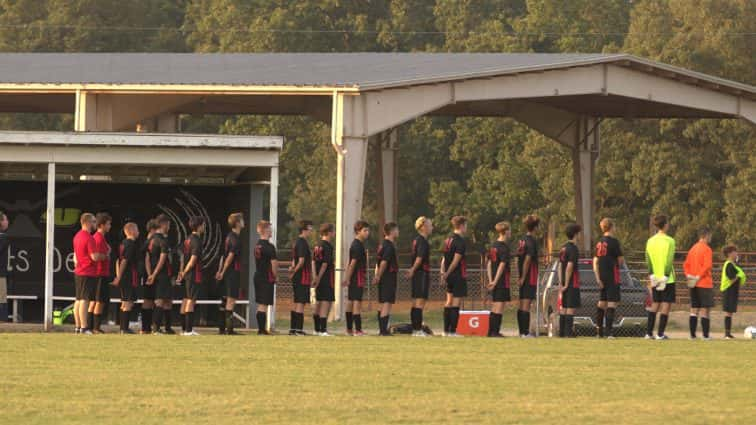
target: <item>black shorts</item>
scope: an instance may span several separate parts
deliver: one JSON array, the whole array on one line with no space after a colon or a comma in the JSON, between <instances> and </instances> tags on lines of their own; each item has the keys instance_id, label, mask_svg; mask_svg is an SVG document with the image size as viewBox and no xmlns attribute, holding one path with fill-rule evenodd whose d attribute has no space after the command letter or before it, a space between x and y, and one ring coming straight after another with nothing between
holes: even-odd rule
<instances>
[{"instance_id":1,"label":"black shorts","mask_svg":"<svg viewBox=\"0 0 756 425\"><path fill-rule=\"evenodd\" d=\"M348 301L362 301L363 299L364 287L360 287L355 283L350 283L348 290Z\"/></svg>"},{"instance_id":2,"label":"black shorts","mask_svg":"<svg viewBox=\"0 0 756 425\"><path fill-rule=\"evenodd\" d=\"M98 302L105 303L109 303L110 299L110 286L109 284L111 280L109 277L98 277L97 292L96 298Z\"/></svg>"},{"instance_id":3,"label":"black shorts","mask_svg":"<svg viewBox=\"0 0 756 425\"><path fill-rule=\"evenodd\" d=\"M378 286L378 299L379 303L387 303L394 304L396 301L397 284L395 280L391 279L386 280L388 281L381 282Z\"/></svg>"},{"instance_id":4,"label":"black shorts","mask_svg":"<svg viewBox=\"0 0 756 425\"><path fill-rule=\"evenodd\" d=\"M224 296L229 298L238 299L240 295L240 283L241 279L240 272L233 270L229 270L231 271L226 271L220 284L222 287L220 292L221 296Z\"/></svg>"},{"instance_id":5,"label":"black shorts","mask_svg":"<svg viewBox=\"0 0 756 425\"><path fill-rule=\"evenodd\" d=\"M310 304L310 286L306 285L299 284L293 283L293 303Z\"/></svg>"},{"instance_id":6,"label":"black shorts","mask_svg":"<svg viewBox=\"0 0 756 425\"><path fill-rule=\"evenodd\" d=\"M510 288L504 287L505 286L496 285L491 292L492 300L494 302L511 302L511 293Z\"/></svg>"},{"instance_id":7,"label":"black shorts","mask_svg":"<svg viewBox=\"0 0 756 425\"><path fill-rule=\"evenodd\" d=\"M529 300L536 300L536 286L525 283L519 287L519 299L522 300L526 299Z\"/></svg>"},{"instance_id":8,"label":"black shorts","mask_svg":"<svg viewBox=\"0 0 756 425\"><path fill-rule=\"evenodd\" d=\"M137 298L137 288L133 287L131 284L122 282L119 287L121 300L123 302L136 302Z\"/></svg>"},{"instance_id":9,"label":"black shorts","mask_svg":"<svg viewBox=\"0 0 756 425\"><path fill-rule=\"evenodd\" d=\"M738 305L739 291L740 284L733 284L722 293L723 311L730 313L736 313Z\"/></svg>"},{"instance_id":10,"label":"black shorts","mask_svg":"<svg viewBox=\"0 0 756 425\"><path fill-rule=\"evenodd\" d=\"M156 288L155 284L151 285L147 285L147 279L145 276L142 281L141 291L143 300L155 300Z\"/></svg>"},{"instance_id":11,"label":"black shorts","mask_svg":"<svg viewBox=\"0 0 756 425\"><path fill-rule=\"evenodd\" d=\"M620 285L615 284L611 284L605 283L603 288L600 291L599 300L607 302L620 302L621 294Z\"/></svg>"},{"instance_id":12,"label":"black shorts","mask_svg":"<svg viewBox=\"0 0 756 425\"><path fill-rule=\"evenodd\" d=\"M655 288L652 288L652 297L654 303L674 303L676 299L676 289L675 284L667 284L664 290L660 291Z\"/></svg>"},{"instance_id":13,"label":"black shorts","mask_svg":"<svg viewBox=\"0 0 756 425\"><path fill-rule=\"evenodd\" d=\"M157 276L154 281L153 285L151 285L155 287L155 295L156 299L173 299L171 279L166 275L162 276Z\"/></svg>"},{"instance_id":14,"label":"black shorts","mask_svg":"<svg viewBox=\"0 0 756 425\"><path fill-rule=\"evenodd\" d=\"M334 289L329 282L321 282L316 289L316 301L320 301L333 302L335 301L335 293Z\"/></svg>"},{"instance_id":15,"label":"black shorts","mask_svg":"<svg viewBox=\"0 0 756 425\"><path fill-rule=\"evenodd\" d=\"M710 308L714 306L713 288L705 288L695 287L690 289L690 296L691 308Z\"/></svg>"},{"instance_id":16,"label":"black shorts","mask_svg":"<svg viewBox=\"0 0 756 425\"><path fill-rule=\"evenodd\" d=\"M185 283L185 293L184 298L189 299L195 301L197 300L200 294L201 283L195 282L191 280L187 279Z\"/></svg>"},{"instance_id":17,"label":"black shorts","mask_svg":"<svg viewBox=\"0 0 756 425\"><path fill-rule=\"evenodd\" d=\"M467 296L468 289L467 286L467 281L464 279L447 279L447 286L446 291L451 294L455 298L462 298Z\"/></svg>"},{"instance_id":18,"label":"black shorts","mask_svg":"<svg viewBox=\"0 0 756 425\"><path fill-rule=\"evenodd\" d=\"M581 306L580 288L568 287L562 294L562 307L566 309L580 308Z\"/></svg>"},{"instance_id":19,"label":"black shorts","mask_svg":"<svg viewBox=\"0 0 756 425\"><path fill-rule=\"evenodd\" d=\"M98 281L96 277L91 277L75 275L75 280L75 295L76 300L96 301Z\"/></svg>"},{"instance_id":20,"label":"black shorts","mask_svg":"<svg viewBox=\"0 0 756 425\"><path fill-rule=\"evenodd\" d=\"M412 278L412 282L411 297L414 299L422 299L427 300L429 297L430 277L430 273L424 270L416 270Z\"/></svg>"},{"instance_id":21,"label":"black shorts","mask_svg":"<svg viewBox=\"0 0 756 425\"><path fill-rule=\"evenodd\" d=\"M255 296L255 300L257 304L266 305L270 306L274 304L274 289L275 285L267 280L266 278L254 278Z\"/></svg>"}]
</instances>

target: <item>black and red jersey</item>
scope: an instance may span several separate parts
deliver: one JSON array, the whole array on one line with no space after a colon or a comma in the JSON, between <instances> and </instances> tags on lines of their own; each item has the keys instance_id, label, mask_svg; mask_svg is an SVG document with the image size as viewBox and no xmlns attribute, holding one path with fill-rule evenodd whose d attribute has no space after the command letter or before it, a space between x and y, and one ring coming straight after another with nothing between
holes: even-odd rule
<instances>
[{"instance_id":1,"label":"black and red jersey","mask_svg":"<svg viewBox=\"0 0 756 425\"><path fill-rule=\"evenodd\" d=\"M534 237L526 234L518 242L517 254L518 258L518 270L519 276L524 276L524 282L532 286L536 286L538 277L538 266L539 256L537 243ZM523 268L526 257L530 257L531 258L528 270L523 270Z\"/></svg>"},{"instance_id":2,"label":"black and red jersey","mask_svg":"<svg viewBox=\"0 0 756 425\"><path fill-rule=\"evenodd\" d=\"M446 270L448 270L456 254L460 254L462 257L457 267L449 274L448 279L452 281L459 280L463 280L467 278L467 271L465 255L466 253L466 244L464 239L460 235L455 233L444 241L444 261Z\"/></svg>"},{"instance_id":3,"label":"black and red jersey","mask_svg":"<svg viewBox=\"0 0 756 425\"><path fill-rule=\"evenodd\" d=\"M320 240L316 246L313 253L313 257L316 265L316 273L320 273L323 264L328 265L320 283L322 285L328 285L334 288L335 278L334 272L335 270L334 247L326 240Z\"/></svg>"},{"instance_id":4,"label":"black and red jersey","mask_svg":"<svg viewBox=\"0 0 756 425\"><path fill-rule=\"evenodd\" d=\"M150 265L153 272L157 266L161 255L164 254L170 256L170 250L167 239L162 233L155 233L148 242L147 249L149 256ZM170 260L171 259L167 257L162 267L157 276L167 277L173 276Z\"/></svg>"},{"instance_id":5,"label":"black and red jersey","mask_svg":"<svg viewBox=\"0 0 756 425\"><path fill-rule=\"evenodd\" d=\"M421 258L420 270L428 272L430 271L430 246L428 241L423 235L419 235L414 238L412 245L411 256L411 266L414 264L417 258Z\"/></svg>"},{"instance_id":6,"label":"black and red jersey","mask_svg":"<svg viewBox=\"0 0 756 425\"><path fill-rule=\"evenodd\" d=\"M560 250L559 259L561 271L564 281L562 284L566 283L568 287L579 288L580 286L578 266L579 254L579 248L573 243L568 241ZM569 263L573 264L572 272L570 276L566 275L566 270Z\"/></svg>"},{"instance_id":7,"label":"black and red jersey","mask_svg":"<svg viewBox=\"0 0 756 425\"><path fill-rule=\"evenodd\" d=\"M602 282L606 285L615 285L620 283L620 274L618 258L623 255L619 241L615 238L611 236L602 236L599 240L596 245L595 255L598 259L599 276Z\"/></svg>"},{"instance_id":8,"label":"black and red jersey","mask_svg":"<svg viewBox=\"0 0 756 425\"><path fill-rule=\"evenodd\" d=\"M129 239L124 239L119 246L119 253L118 257L119 265L123 260L127 260L126 269L121 272L121 284L128 284L134 287L138 287L138 262L139 250L136 241Z\"/></svg>"},{"instance_id":9,"label":"black and red jersey","mask_svg":"<svg viewBox=\"0 0 756 425\"><path fill-rule=\"evenodd\" d=\"M387 266L382 276L379 284L388 283L396 283L398 270L398 259L394 243L388 239L384 239L378 249L377 252L376 263L380 266L381 262L385 261L387 262Z\"/></svg>"},{"instance_id":10,"label":"black and red jersey","mask_svg":"<svg viewBox=\"0 0 756 425\"><path fill-rule=\"evenodd\" d=\"M356 265L350 280L350 283L359 287L364 287L367 279L367 252L363 242L356 238L355 238L350 246L349 255L349 262L356 261Z\"/></svg>"},{"instance_id":11,"label":"black and red jersey","mask_svg":"<svg viewBox=\"0 0 756 425\"><path fill-rule=\"evenodd\" d=\"M311 256L310 247L306 239L298 237L292 247L292 263L296 266L300 259L303 259L303 266L292 275L292 283L296 285L303 285L308 286L312 283Z\"/></svg>"},{"instance_id":12,"label":"black and red jersey","mask_svg":"<svg viewBox=\"0 0 756 425\"><path fill-rule=\"evenodd\" d=\"M493 243L488 252L488 259L491 263L492 271L492 278L496 278L497 271L500 265L504 263L504 269L503 274L499 281L498 280L495 287L502 288L510 288L510 250L508 244L498 240Z\"/></svg>"},{"instance_id":13,"label":"black and red jersey","mask_svg":"<svg viewBox=\"0 0 756 425\"><path fill-rule=\"evenodd\" d=\"M275 247L267 240L260 239L257 243L254 251L256 271L255 274L255 279L266 279L269 283L274 284L275 280L272 268L272 261L277 259L277 255Z\"/></svg>"},{"instance_id":14,"label":"black and red jersey","mask_svg":"<svg viewBox=\"0 0 756 425\"><path fill-rule=\"evenodd\" d=\"M190 272L189 278L195 283L200 283L202 280L202 244L200 236L197 234L193 233L183 242L183 253L185 264L189 262L192 256L196 257L195 262Z\"/></svg>"},{"instance_id":15,"label":"black and red jersey","mask_svg":"<svg viewBox=\"0 0 756 425\"><path fill-rule=\"evenodd\" d=\"M229 232L225 239L224 246L224 258L228 258L231 253L234 257L232 265L231 270L238 272L241 270L241 242L239 236L234 231Z\"/></svg>"}]
</instances>

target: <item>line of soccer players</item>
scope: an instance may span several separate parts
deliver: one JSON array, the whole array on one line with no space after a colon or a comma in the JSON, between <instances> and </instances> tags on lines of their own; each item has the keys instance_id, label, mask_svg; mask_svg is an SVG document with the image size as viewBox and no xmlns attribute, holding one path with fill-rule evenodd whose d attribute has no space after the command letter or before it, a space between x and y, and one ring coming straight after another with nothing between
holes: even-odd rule
<instances>
[{"instance_id":1,"label":"line of soccer players","mask_svg":"<svg viewBox=\"0 0 756 425\"><path fill-rule=\"evenodd\" d=\"M141 333L173 334L172 323L173 286L184 282L184 295L180 310L183 335L199 335L193 330L195 304L202 284L203 235L207 226L203 217L191 217L187 224L191 232L183 242L179 270L174 276L167 237L171 223L169 216L162 214L147 222L147 237L141 246L137 245L139 228L134 222L125 223L112 285L120 289L121 300L120 313L121 333L131 333L128 318L142 286ZM304 306L310 303L310 290L314 288L316 303L312 310L315 335L328 336L327 319L335 299L334 226L328 222L319 227L320 239L312 252L308 241L313 230L313 222L304 220L299 223L299 235L293 244L290 271L293 293L290 335L304 335ZM81 229L74 238L76 300L74 310L77 334L103 333L100 327L103 308L109 301L110 248L105 237L113 219L106 213L94 215L85 212L80 219ZM658 215L653 220L658 232L647 241L646 257L651 285L646 339L664 339L670 307L675 301L675 277L673 265L675 242L667 233L669 226L666 215ZM621 297L620 268L624 262L621 246L614 234L614 220L605 217L599 224L602 234L595 247L593 270L600 291L595 320L599 337L614 338L613 323ZM443 336L456 337L462 299L468 295L465 235L468 221L462 215L451 218L452 235L445 240L440 268L440 279L447 293L443 317ZM700 315L704 338L709 339L709 312L713 304L712 253L709 247L711 232L705 227L699 233L699 242L691 248L684 266L691 297L690 333L694 339ZM246 225L240 212L228 216L229 232L225 239L222 259L215 277L222 295L219 333L234 335L233 309L240 292L241 248L240 234ZM560 249L557 271L560 296L559 337L573 337L575 310L581 308L578 237L583 229L575 223L566 225L565 234L568 240ZM486 264L488 290L493 302L489 319L488 337L501 337L502 310L510 300L510 223L501 221L494 226L498 236L489 249ZM523 221L525 235L518 241L516 250L519 294L517 320L520 337L530 338L530 307L537 294L539 253L535 234L540 222L537 216L528 214ZM411 263L406 276L411 280L412 304L410 315L413 336L428 336L423 329L423 313L430 291L430 246L428 240L433 231L433 222L422 215L415 221L416 237L412 240ZM362 336L362 304L367 278L367 252L365 244L370 235L369 223L359 219L354 225L355 237L350 247L343 285L347 289L346 330L348 335ZM389 328L391 309L395 302L399 269L396 241L399 235L398 224L391 222L383 226L383 238L377 250L373 284L377 286L380 307L377 316L380 336L392 336ZM262 220L255 226L260 238L254 248L255 265L254 282L259 334L269 334L267 308L274 304L278 267L276 247L271 243L272 230L270 222ZM746 280L744 272L737 264L737 250L731 245L724 248L726 260L722 277L726 337L731 338L732 315L737 311L738 289ZM657 312L659 316L658 333L654 335Z\"/></svg>"}]
</instances>

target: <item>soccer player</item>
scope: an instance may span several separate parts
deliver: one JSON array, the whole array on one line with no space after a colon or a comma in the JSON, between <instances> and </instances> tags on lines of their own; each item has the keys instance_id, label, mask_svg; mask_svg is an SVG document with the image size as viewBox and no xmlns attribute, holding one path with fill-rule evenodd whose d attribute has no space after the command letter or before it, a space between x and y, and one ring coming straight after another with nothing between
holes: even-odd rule
<instances>
[{"instance_id":1,"label":"soccer player","mask_svg":"<svg viewBox=\"0 0 756 425\"><path fill-rule=\"evenodd\" d=\"M277 280L278 266L277 256L275 247L270 241L272 234L272 226L270 222L261 219L257 224L256 229L260 237L256 245L254 253L256 269L254 277L255 295L257 306L256 318L258 323L258 335L269 335L267 317L267 308L274 304L274 286Z\"/></svg>"},{"instance_id":2,"label":"soccer player","mask_svg":"<svg viewBox=\"0 0 756 425\"><path fill-rule=\"evenodd\" d=\"M444 311L444 336L451 337L461 336L456 333L458 323L461 300L467 296L467 275L465 255L466 251L466 246L464 238L467 228L467 219L463 216L454 216L451 220L453 234L444 242L444 254L441 261L440 271L442 284L446 283L447 296Z\"/></svg>"},{"instance_id":3,"label":"soccer player","mask_svg":"<svg viewBox=\"0 0 756 425\"><path fill-rule=\"evenodd\" d=\"M168 243L167 236L170 229L171 222L167 215L161 214L155 218L158 228L148 244L149 263L147 283L155 286L155 302L156 306L154 310L154 334L175 334L171 327L172 300L171 267L169 260L170 249ZM164 330L160 330L164 323L165 325Z\"/></svg>"},{"instance_id":4,"label":"soccer player","mask_svg":"<svg viewBox=\"0 0 756 425\"><path fill-rule=\"evenodd\" d=\"M239 236L241 232L245 227L245 222L241 213L233 213L229 215L227 222L230 230L225 240L224 247L224 260L221 268L216 275L216 280L223 282L222 286L225 294L225 309L223 309L225 317L219 319L220 323L219 334L236 335L233 325L233 314L236 301L239 297L241 277L241 250L242 244Z\"/></svg>"},{"instance_id":5,"label":"soccer player","mask_svg":"<svg viewBox=\"0 0 756 425\"><path fill-rule=\"evenodd\" d=\"M314 249L313 255L315 266L315 277L313 283L316 293L315 319L316 329L316 334L320 336L331 336L327 331L327 323L331 305L335 300L335 293L334 289L335 281L334 273L335 269L334 258L334 249L332 242L335 235L335 226L329 222L321 225L319 231L321 239Z\"/></svg>"},{"instance_id":6,"label":"soccer player","mask_svg":"<svg viewBox=\"0 0 756 425\"><path fill-rule=\"evenodd\" d=\"M576 244L576 240L577 236L582 230L581 226L573 223L566 226L565 233L568 240L560 250L559 258L560 266L558 270L560 285L560 291L562 299L562 311L560 314L560 324L559 337L574 337L573 329L574 327L574 317L575 309L579 308L581 304L580 295L580 288L578 264L579 254L579 250Z\"/></svg>"},{"instance_id":7,"label":"soccer player","mask_svg":"<svg viewBox=\"0 0 756 425\"><path fill-rule=\"evenodd\" d=\"M604 337L613 338L613 327L616 310L621 298L620 266L625 263L619 240L614 236L614 221L610 218L603 218L599 224L603 235L596 244L595 255L593 259L593 270L600 292L596 315L596 325L598 329L598 337Z\"/></svg>"},{"instance_id":8,"label":"soccer player","mask_svg":"<svg viewBox=\"0 0 756 425\"><path fill-rule=\"evenodd\" d=\"M742 268L737 265L738 259L737 248L733 245L728 245L722 250L726 260L723 267L720 290L723 294L723 310L725 314L724 322L725 328L725 339L735 339L731 332L732 324L732 317L737 311L739 293L739 289L746 281L746 276Z\"/></svg>"},{"instance_id":9,"label":"soccer player","mask_svg":"<svg viewBox=\"0 0 756 425\"><path fill-rule=\"evenodd\" d=\"M101 254L97 252L92 234L95 229L96 220L94 215L90 213L83 213L80 218L81 230L74 236L73 243L75 270L75 290L76 294L74 306L74 316L76 325L76 333L91 335L92 331L90 327L92 323L88 321L89 304L96 302L97 278L97 261L102 260Z\"/></svg>"},{"instance_id":10,"label":"soccer player","mask_svg":"<svg viewBox=\"0 0 756 425\"><path fill-rule=\"evenodd\" d=\"M507 222L500 222L495 225L495 230L498 235L497 240L493 243L488 252L487 273L488 280L487 289L491 292L493 304L491 310L489 321L488 337L502 337L501 331L502 315L503 310L507 303L511 301L510 286L510 251L508 243L511 236L510 224Z\"/></svg>"},{"instance_id":11,"label":"soccer player","mask_svg":"<svg viewBox=\"0 0 756 425\"><path fill-rule=\"evenodd\" d=\"M152 238L157 231L158 227L157 223L154 219L150 219L146 224L147 235L140 248L139 256L140 264L140 270L142 282L142 294L143 302L141 308L141 325L140 334L150 334L153 321L153 313L155 306L155 285L148 282L148 277L151 273L149 254L148 250L149 244Z\"/></svg>"},{"instance_id":12,"label":"soccer player","mask_svg":"<svg viewBox=\"0 0 756 425\"><path fill-rule=\"evenodd\" d=\"M530 332L530 309L532 301L536 298L538 275L538 265L539 255L537 242L534 236L541 220L535 215L527 215L523 221L526 231L526 235L519 240L517 252L518 258L518 267L519 277L518 281L519 291L519 308L517 312L517 318L519 329L519 335L526 338L531 337Z\"/></svg>"},{"instance_id":13,"label":"soccer player","mask_svg":"<svg viewBox=\"0 0 756 425\"><path fill-rule=\"evenodd\" d=\"M345 310L347 330L347 335L360 336L366 335L362 332L361 310L361 306L364 288L366 282L367 268L367 252L364 243L368 239L370 232L369 224L365 221L359 219L354 225L355 238L352 243L349 250L349 261L345 275L345 280L342 285L348 288L348 301Z\"/></svg>"},{"instance_id":14,"label":"soccer player","mask_svg":"<svg viewBox=\"0 0 756 425\"><path fill-rule=\"evenodd\" d=\"M97 278L96 302L89 306L90 319L93 319L93 332L101 334L105 332L101 329L102 315L104 310L110 301L110 293L108 280L110 276L110 259L111 249L106 237L112 226L112 219L110 215L106 213L99 213L95 215L96 226L97 230L93 236L96 251L100 254L101 260L96 262Z\"/></svg>"},{"instance_id":15,"label":"soccer player","mask_svg":"<svg viewBox=\"0 0 756 425\"><path fill-rule=\"evenodd\" d=\"M384 238L377 252L375 273L374 275L373 284L378 285L380 311L378 312L379 336L393 336L389 331L389 325L391 309L396 300L398 261L395 244L399 234L398 225L393 222L389 222L384 225Z\"/></svg>"},{"instance_id":16,"label":"soccer player","mask_svg":"<svg viewBox=\"0 0 756 425\"><path fill-rule=\"evenodd\" d=\"M289 269L290 275L292 276L293 302L293 307L291 313L291 323L289 335L298 336L307 335L304 331L304 305L310 303L310 288L312 281L312 267L311 252L308 239L311 235L313 227L312 222L308 220L303 220L299 222L299 235L292 247L292 263Z\"/></svg>"},{"instance_id":17,"label":"soccer player","mask_svg":"<svg viewBox=\"0 0 756 425\"><path fill-rule=\"evenodd\" d=\"M649 289L652 293L652 303L648 310L648 319L646 339L653 339L653 331L657 312L660 312L657 340L665 340L670 339L665 334L671 304L675 302L675 274L673 264L675 249L675 240L667 234L669 227L668 219L666 215L661 214L654 217L653 222L658 232L647 241L645 253L651 284Z\"/></svg>"},{"instance_id":18,"label":"soccer player","mask_svg":"<svg viewBox=\"0 0 756 425\"><path fill-rule=\"evenodd\" d=\"M420 216L415 222L415 227L418 233L413 241L411 254L412 264L410 268L407 272L407 277L411 280L413 304L410 315L413 332L413 336L424 337L429 336L422 330L423 320L423 311L426 303L429 297L430 279L430 246L428 240L433 230L432 221L424 216Z\"/></svg>"},{"instance_id":19,"label":"soccer player","mask_svg":"<svg viewBox=\"0 0 756 425\"><path fill-rule=\"evenodd\" d=\"M709 340L710 320L710 310L714 305L712 272L713 262L713 252L709 245L711 238L711 230L707 227L703 227L698 231L699 241L692 246L687 255L684 265L684 271L690 287L690 299L691 305L689 321L690 338L695 340L699 316L704 340Z\"/></svg>"},{"instance_id":20,"label":"soccer player","mask_svg":"<svg viewBox=\"0 0 756 425\"><path fill-rule=\"evenodd\" d=\"M137 290L139 282L138 265L139 251L136 240L139 234L138 226L134 222L129 222L124 225L123 231L125 236L119 247L119 253L116 265L116 276L113 281L113 285L119 288L121 297L120 316L120 334L133 334L134 332L129 329L129 316L134 304L137 299Z\"/></svg>"},{"instance_id":21,"label":"soccer player","mask_svg":"<svg viewBox=\"0 0 756 425\"><path fill-rule=\"evenodd\" d=\"M185 293L180 311L181 315L184 320L184 330L182 335L187 336L197 336L200 334L193 330L194 316L194 308L200 291L202 280L202 259L203 255L202 238L206 227L205 220L203 217L195 216L189 219L188 223L191 233L186 239L183 244L183 252L185 263L182 270L179 271L177 278L178 283L185 280Z\"/></svg>"}]
</instances>

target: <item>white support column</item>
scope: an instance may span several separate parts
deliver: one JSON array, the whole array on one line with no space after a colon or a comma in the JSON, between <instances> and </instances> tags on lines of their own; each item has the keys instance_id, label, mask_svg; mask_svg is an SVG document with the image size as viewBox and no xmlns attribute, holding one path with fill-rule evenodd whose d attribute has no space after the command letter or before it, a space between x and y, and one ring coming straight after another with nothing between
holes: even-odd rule
<instances>
[{"instance_id":1,"label":"white support column","mask_svg":"<svg viewBox=\"0 0 756 425\"><path fill-rule=\"evenodd\" d=\"M45 331L52 330L52 306L54 267L53 260L55 256L54 248L55 216L56 167L54 163L49 163L48 166L46 228L45 248L44 301L44 315L43 322Z\"/></svg>"},{"instance_id":2,"label":"white support column","mask_svg":"<svg viewBox=\"0 0 756 425\"><path fill-rule=\"evenodd\" d=\"M596 118L588 117L581 117L576 129L578 144L572 149L573 169L573 176L575 196L576 219L583 229L582 243L580 247L583 252L590 252L593 245L593 230L596 224L594 218L594 185L595 163L598 157L600 147L599 122Z\"/></svg>"},{"instance_id":3,"label":"white support column","mask_svg":"<svg viewBox=\"0 0 756 425\"><path fill-rule=\"evenodd\" d=\"M398 144L397 145L398 132L395 128L379 136L380 150L380 160L379 164L381 181L380 190L382 201L381 207L382 219L383 224L397 220L398 210L398 183L397 166Z\"/></svg>"},{"instance_id":4,"label":"white support column","mask_svg":"<svg viewBox=\"0 0 756 425\"><path fill-rule=\"evenodd\" d=\"M272 233L271 240L274 246L277 246L277 232L278 200L279 172L278 166L271 167L270 174L270 184L269 217L271 224ZM274 285L274 292L273 305L269 306L267 314L268 314L268 330L275 329L276 311L276 297L277 287Z\"/></svg>"}]
</instances>

